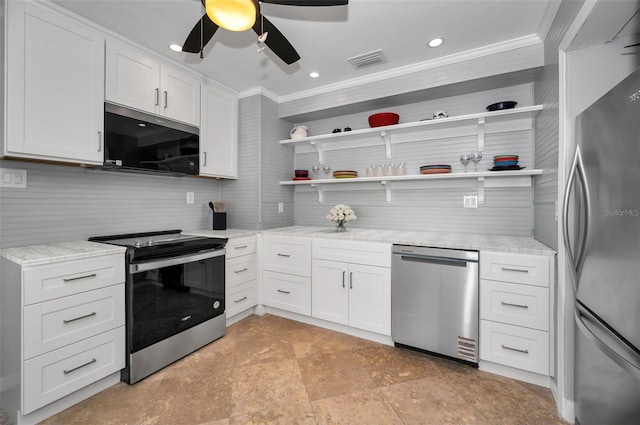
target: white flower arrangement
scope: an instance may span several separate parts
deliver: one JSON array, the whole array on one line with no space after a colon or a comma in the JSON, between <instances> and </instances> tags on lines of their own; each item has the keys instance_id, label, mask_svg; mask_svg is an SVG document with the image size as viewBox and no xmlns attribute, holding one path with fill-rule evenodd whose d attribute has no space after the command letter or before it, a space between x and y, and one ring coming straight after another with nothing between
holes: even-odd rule
<instances>
[{"instance_id":1,"label":"white flower arrangement","mask_svg":"<svg viewBox=\"0 0 640 425\"><path fill-rule=\"evenodd\" d=\"M330 210L329 214L325 218L338 224L338 228L344 228L344 224L347 222L356 220L357 218L354 211L349 205L338 204Z\"/></svg>"}]
</instances>

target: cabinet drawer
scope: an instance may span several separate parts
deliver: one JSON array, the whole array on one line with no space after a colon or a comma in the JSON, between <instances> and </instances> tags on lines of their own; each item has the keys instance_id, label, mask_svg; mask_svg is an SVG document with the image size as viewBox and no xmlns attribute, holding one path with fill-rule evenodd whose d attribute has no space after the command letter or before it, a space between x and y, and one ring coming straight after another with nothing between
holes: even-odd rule
<instances>
[{"instance_id":1,"label":"cabinet drawer","mask_svg":"<svg viewBox=\"0 0 640 425\"><path fill-rule=\"evenodd\" d=\"M480 359L548 376L549 372L549 333L547 332L481 320L480 327Z\"/></svg>"},{"instance_id":2,"label":"cabinet drawer","mask_svg":"<svg viewBox=\"0 0 640 425\"><path fill-rule=\"evenodd\" d=\"M248 256L243 256L226 260L226 288L228 289L246 282L254 280L257 278L256 263L256 255L246 255Z\"/></svg>"},{"instance_id":3,"label":"cabinet drawer","mask_svg":"<svg viewBox=\"0 0 640 425\"><path fill-rule=\"evenodd\" d=\"M109 256L99 257L41 266L23 270L24 288L24 303L27 305L75 294L125 282L124 254L115 254Z\"/></svg>"},{"instance_id":4,"label":"cabinet drawer","mask_svg":"<svg viewBox=\"0 0 640 425\"><path fill-rule=\"evenodd\" d=\"M263 270L267 270L277 272L301 276L309 277L311 272L311 239L305 238L277 237L265 235L262 246Z\"/></svg>"},{"instance_id":5,"label":"cabinet drawer","mask_svg":"<svg viewBox=\"0 0 640 425\"><path fill-rule=\"evenodd\" d=\"M485 279L525 284L541 286L549 286L550 280L550 257L545 256L492 252L481 251L480 256L480 278Z\"/></svg>"},{"instance_id":6,"label":"cabinet drawer","mask_svg":"<svg viewBox=\"0 0 640 425\"><path fill-rule=\"evenodd\" d=\"M257 238L254 234L250 236L248 236L233 238L229 239L226 245L226 259L229 259L249 254L255 254L256 252Z\"/></svg>"},{"instance_id":7,"label":"cabinet drawer","mask_svg":"<svg viewBox=\"0 0 640 425\"><path fill-rule=\"evenodd\" d=\"M231 317L249 308L254 307L257 303L257 289L256 280L248 282L236 286L226 294L226 309L227 317Z\"/></svg>"},{"instance_id":8,"label":"cabinet drawer","mask_svg":"<svg viewBox=\"0 0 640 425\"><path fill-rule=\"evenodd\" d=\"M547 331L549 330L549 288L543 287L508 283L486 280L482 280L480 286L480 318L488 320Z\"/></svg>"},{"instance_id":9,"label":"cabinet drawer","mask_svg":"<svg viewBox=\"0 0 640 425\"><path fill-rule=\"evenodd\" d=\"M269 306L305 315L311 315L311 279L307 277L303 277L265 271L263 274L263 293L263 304Z\"/></svg>"},{"instance_id":10,"label":"cabinet drawer","mask_svg":"<svg viewBox=\"0 0 640 425\"><path fill-rule=\"evenodd\" d=\"M28 359L95 335L124 325L125 318L124 297L124 283L113 286L53 300L24 307L24 334L29 336L24 341L24 360Z\"/></svg>"},{"instance_id":11,"label":"cabinet drawer","mask_svg":"<svg viewBox=\"0 0 640 425\"><path fill-rule=\"evenodd\" d=\"M24 415L34 411L79 389L122 369L125 365L125 330L123 326L107 332L34 358L24 362L22 415Z\"/></svg>"},{"instance_id":12,"label":"cabinet drawer","mask_svg":"<svg viewBox=\"0 0 640 425\"><path fill-rule=\"evenodd\" d=\"M342 241L323 239L313 239L312 246L313 258L332 261L337 261L384 267L391 267L391 244L365 242L351 241Z\"/></svg>"}]
</instances>

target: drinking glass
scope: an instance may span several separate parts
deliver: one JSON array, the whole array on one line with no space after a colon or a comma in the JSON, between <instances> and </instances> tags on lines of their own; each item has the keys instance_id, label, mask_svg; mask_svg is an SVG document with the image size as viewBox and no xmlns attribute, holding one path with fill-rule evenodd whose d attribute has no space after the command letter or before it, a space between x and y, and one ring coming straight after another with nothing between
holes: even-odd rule
<instances>
[{"instance_id":1,"label":"drinking glass","mask_svg":"<svg viewBox=\"0 0 640 425\"><path fill-rule=\"evenodd\" d=\"M324 174L328 177L329 174L331 169L330 166L326 165L324 167L323 165L323 170Z\"/></svg>"},{"instance_id":2,"label":"drinking glass","mask_svg":"<svg viewBox=\"0 0 640 425\"><path fill-rule=\"evenodd\" d=\"M467 166L471 160L471 154L467 153L465 153L460 155L460 160L463 165L464 165L465 173L467 172Z\"/></svg>"},{"instance_id":3,"label":"drinking glass","mask_svg":"<svg viewBox=\"0 0 640 425\"><path fill-rule=\"evenodd\" d=\"M478 164L481 160L483 156L482 153L483 152L476 151L471 154L471 156L470 160L474 163L476 173L478 170Z\"/></svg>"},{"instance_id":4,"label":"drinking glass","mask_svg":"<svg viewBox=\"0 0 640 425\"><path fill-rule=\"evenodd\" d=\"M313 174L313 178L316 179L318 178L318 175L320 168L318 165L314 165L311 169Z\"/></svg>"}]
</instances>

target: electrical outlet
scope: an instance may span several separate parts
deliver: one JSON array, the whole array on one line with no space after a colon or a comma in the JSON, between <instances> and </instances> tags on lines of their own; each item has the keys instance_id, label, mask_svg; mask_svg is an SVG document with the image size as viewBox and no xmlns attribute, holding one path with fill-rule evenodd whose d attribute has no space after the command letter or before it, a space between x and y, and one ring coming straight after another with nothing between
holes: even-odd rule
<instances>
[{"instance_id":1,"label":"electrical outlet","mask_svg":"<svg viewBox=\"0 0 640 425\"><path fill-rule=\"evenodd\" d=\"M464 196L463 199L463 204L464 208L478 208L478 200L477 196Z\"/></svg>"},{"instance_id":2,"label":"electrical outlet","mask_svg":"<svg viewBox=\"0 0 640 425\"><path fill-rule=\"evenodd\" d=\"M281 202L279 202L278 205L278 213L283 213L284 211L284 204Z\"/></svg>"},{"instance_id":3,"label":"electrical outlet","mask_svg":"<svg viewBox=\"0 0 640 425\"><path fill-rule=\"evenodd\" d=\"M194 204L194 192L187 192L186 195L186 203L189 204Z\"/></svg>"},{"instance_id":4,"label":"electrical outlet","mask_svg":"<svg viewBox=\"0 0 640 425\"><path fill-rule=\"evenodd\" d=\"M27 188L27 170L14 169L0 168L0 187L13 188Z\"/></svg>"}]
</instances>

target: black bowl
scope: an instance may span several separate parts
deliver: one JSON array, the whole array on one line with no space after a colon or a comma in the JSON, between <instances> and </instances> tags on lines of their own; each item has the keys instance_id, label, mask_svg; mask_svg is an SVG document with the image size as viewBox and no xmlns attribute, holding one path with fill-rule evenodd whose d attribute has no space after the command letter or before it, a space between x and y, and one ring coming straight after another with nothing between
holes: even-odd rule
<instances>
[{"instance_id":1,"label":"black bowl","mask_svg":"<svg viewBox=\"0 0 640 425\"><path fill-rule=\"evenodd\" d=\"M504 102L500 102L492 104L486 107L487 112L488 111L494 111L506 109L510 109L514 108L517 104L517 102L513 101L502 101Z\"/></svg>"}]
</instances>

